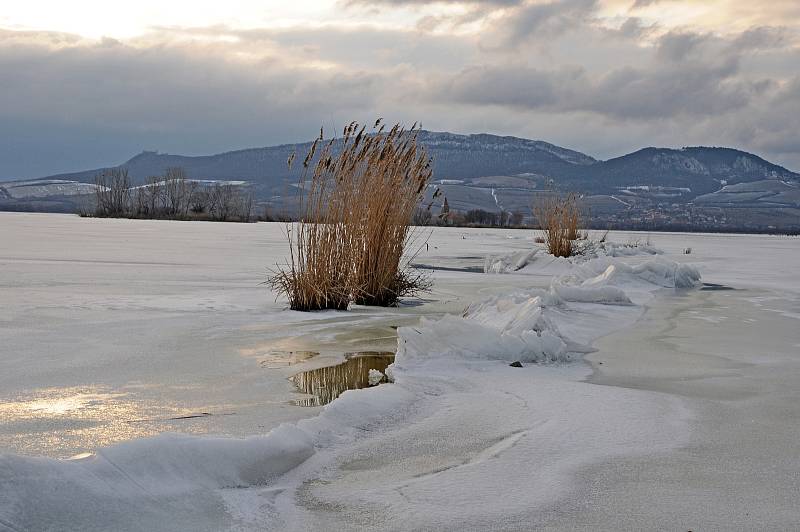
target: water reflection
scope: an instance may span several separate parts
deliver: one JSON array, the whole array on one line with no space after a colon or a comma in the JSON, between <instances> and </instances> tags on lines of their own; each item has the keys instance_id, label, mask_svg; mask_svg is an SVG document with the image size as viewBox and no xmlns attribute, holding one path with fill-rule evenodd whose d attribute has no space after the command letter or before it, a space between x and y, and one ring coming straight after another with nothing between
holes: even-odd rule
<instances>
[{"instance_id":1,"label":"water reflection","mask_svg":"<svg viewBox=\"0 0 800 532\"><path fill-rule=\"evenodd\" d=\"M364 388L369 385L369 371L373 369L385 373L386 369L394 360L394 354L390 352L360 352L362 353L347 353L345 361L334 366L324 367L299 373L290 378L300 391L312 395L312 397L294 401L298 406L320 406L331 402L346 390Z\"/></svg>"}]
</instances>

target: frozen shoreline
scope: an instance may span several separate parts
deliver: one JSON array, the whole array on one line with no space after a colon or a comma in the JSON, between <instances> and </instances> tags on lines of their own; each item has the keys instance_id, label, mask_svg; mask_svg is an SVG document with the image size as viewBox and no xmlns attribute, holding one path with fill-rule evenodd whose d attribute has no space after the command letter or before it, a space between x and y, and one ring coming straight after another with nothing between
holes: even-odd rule
<instances>
[{"instance_id":1,"label":"frozen shoreline","mask_svg":"<svg viewBox=\"0 0 800 532\"><path fill-rule=\"evenodd\" d=\"M80 529L304 529L312 528L367 529L394 528L505 529L622 523L614 513L590 514L600 506L582 507L575 494L599 481L594 471L642 460L638 468L652 468L652 457L677 456L697 439L697 417L705 415L692 396L670 384L661 390L636 369L638 360L649 360L658 368L659 357L638 358L656 336L638 333L665 321L650 318L670 309L673 297L652 302L653 278L646 281L632 274L667 270L623 267L623 262L598 261L594 268L560 268L557 264L516 274L492 275L437 272L439 284L452 293L431 315L458 309L464 300L479 301L462 321L446 317L443 330L435 318L412 329L399 329L406 343L401 349L393 385L346 393L326 408L322 416L245 440L167 436L134 441L103 450L95 457L71 462L0 456L0 525L67 524ZM431 238L448 252L429 261L442 265L463 262L470 249L498 252L509 246L524 249L526 241L496 240L496 232L480 232L455 246L447 234ZM601 351L589 357L604 364L594 375L585 364L535 365L519 369L506 366L515 347L535 360L557 358L579 344L595 344ZM753 289L751 305L761 305L776 338L790 337L796 294L778 305ZM663 368L696 367L692 346L682 345L672 351L681 355ZM706 280L753 281L752 276L729 265ZM701 314L676 323L709 325L726 321L700 305ZM323 344L336 341L313 319L301 330ZM367 322L412 319L414 313L364 314ZM705 265L726 256L715 248L706 255L678 257ZM637 523L671 526L656 510ZM699 292L684 301L729 297L729 292ZM623 483L606 472L599 490L614 489ZM569 274L569 279L547 291L552 273ZM693 330L704 351L714 351L714 345L703 344L704 329ZM450 341L420 341L430 334L433 340L460 330ZM742 351L739 366L759 363ZM777 358L790 367L797 361L786 355ZM631 328L649 301L652 308ZM713 352L708 355L717 362L727 355ZM91 510L100 505L108 509L102 516ZM675 250L684 242L666 239ZM537 340L523 332L538 329ZM632 257L637 265L652 257ZM671 382L659 368L661 381ZM782 281L774 275L766 284Z\"/></svg>"}]
</instances>

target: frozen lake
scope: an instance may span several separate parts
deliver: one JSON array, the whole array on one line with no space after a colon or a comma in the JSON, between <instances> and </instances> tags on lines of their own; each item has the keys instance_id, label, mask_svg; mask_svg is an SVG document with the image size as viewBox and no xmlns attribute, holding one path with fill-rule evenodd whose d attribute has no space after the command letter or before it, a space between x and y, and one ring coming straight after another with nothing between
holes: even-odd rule
<instances>
[{"instance_id":1,"label":"frozen lake","mask_svg":"<svg viewBox=\"0 0 800 532\"><path fill-rule=\"evenodd\" d=\"M84 219L68 215L0 213L0 449L26 454L68 457L116 442L167 431L242 436L264 432L282 422L314 415L317 409L298 408L290 403L299 397L287 378L298 371L282 353L307 350L322 353L301 368L330 364L348 351L395 350L396 326L414 322L420 314L461 310L478 292L503 288L509 280L494 278L473 283L474 274L436 273L436 288L423 302L396 309L361 309L350 312L306 314L283 311L287 305L262 285L268 268L283 260L287 247L282 224L242 224ZM417 262L435 265L482 268L484 254L526 247L523 232L442 230L432 236L427 251L422 250ZM470 234L469 246L460 237Z\"/></svg>"},{"instance_id":2,"label":"frozen lake","mask_svg":"<svg viewBox=\"0 0 800 532\"><path fill-rule=\"evenodd\" d=\"M0 528L212 530L525 529L792 529L798 522L800 411L800 239L785 236L654 234L648 236L665 254L599 259L578 267L539 257L517 273L483 274L485 257L531 250L533 231L436 228L414 262L432 271L434 292L395 309L356 308L348 312L294 313L262 285L267 268L282 260L286 247L281 224L236 224L82 219L74 216L0 213ZM396 350L399 326L402 338L395 383L345 394L325 408L294 406L300 395L286 378L300 371L332 364L351 352ZM706 286L678 292L663 281L676 280L680 262L698 269ZM535 352L560 362L507 367L518 351L520 357ZM151 437L165 432L250 438L240 439ZM648 235L616 233L610 239L621 243L647 240ZM565 363L564 354L590 345L598 350ZM17 455L64 458L94 452L80 461L31 460Z\"/></svg>"}]
</instances>

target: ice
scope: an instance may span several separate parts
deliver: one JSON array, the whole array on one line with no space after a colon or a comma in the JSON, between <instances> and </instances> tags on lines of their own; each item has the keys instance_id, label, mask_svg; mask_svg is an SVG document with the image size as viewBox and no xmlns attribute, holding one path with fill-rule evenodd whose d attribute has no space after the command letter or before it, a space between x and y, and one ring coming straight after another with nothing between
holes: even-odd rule
<instances>
[{"instance_id":1,"label":"ice","mask_svg":"<svg viewBox=\"0 0 800 532\"><path fill-rule=\"evenodd\" d=\"M610 241L601 241L590 238L582 240L575 240L573 256L567 258L555 257L547 252L542 244L534 244L531 249L496 255L487 255L484 265L484 273L507 273L519 271L531 265L532 268L539 268L543 263L551 265L559 265L562 271L568 270L570 265L584 262L601 257L628 257L660 255L663 251L649 243L643 243L637 240L622 244Z\"/></svg>"},{"instance_id":2,"label":"ice","mask_svg":"<svg viewBox=\"0 0 800 532\"><path fill-rule=\"evenodd\" d=\"M627 265L615 258L599 258L576 264L571 263L569 272L552 280L549 291L537 289L491 297L468 307L461 316L447 315L438 319L422 318L420 326L399 328L398 333L398 348L396 364L403 368L419 357L434 358L451 357L473 359L492 359L529 362L555 362L571 360L579 343L559 332L559 318L565 311L569 312L569 303L589 303L603 305L634 305L623 288L632 284L640 291L651 292L663 287L674 288L690 288L698 286L700 274L691 266L657 258L635 266ZM535 266L529 265L528 270L531 274ZM593 274L602 269L602 273Z\"/></svg>"},{"instance_id":3,"label":"ice","mask_svg":"<svg viewBox=\"0 0 800 532\"><path fill-rule=\"evenodd\" d=\"M748 491L713 477L715 469L732 475L754 458L719 451L752 435L752 446L793 440L790 431L757 431L733 415L713 426L717 409L747 408L745 420L762 420L797 403L784 387L765 414L749 397L768 387L794 383L796 353L784 353L781 342L796 325L796 242L763 236L656 235L654 239L664 254L614 251L573 261L549 257L534 247L527 231L436 229L421 256L433 269L435 291L425 301L399 308L305 315L287 311L263 293L254 293L265 258L251 250L283 246L277 225L201 224L101 221L30 215L4 218L5 226L36 234L38 243L1 232L5 306L0 310L4 390L7 404L36 405L38 415L63 416L64 433L84 430L71 417L84 407L57 408L76 395L115 408L91 423L119 434L111 419L154 397L166 397L171 411L183 399L192 411L204 411L208 401L238 413L235 431L223 415L200 418L214 435L164 434L101 444L88 456L70 461L5 452L0 455L0 528L82 530L529 529L546 522L549 528L611 528L618 520L630 529L674 526L658 514L696 516L691 507L669 506L682 497L681 479L669 478L656 488L646 483L664 461L667 473L693 467L741 499ZM345 393L324 408L304 410L287 405L286 371L254 373L253 351L370 347L398 326L397 360L385 373L390 383ZM755 355L738 298L728 309L705 307L730 293L693 291L704 280L732 285L752 300L770 287L779 294L758 317L765 334ZM596 352L613 377L599 386L581 356L614 337L616 350ZM18 411L1 412L4 433L41 442ZM703 316L731 316L713 325L728 328L712 348L704 339L710 324L687 312L703 307ZM760 517L777 529L797 516L782 507ZM504 258L492 275L471 272L488 256ZM743 386L744 396L725 386L750 371L760 380ZM699 417L711 424L707 441L694 442ZM677 314L692 334L668 334ZM791 475L792 456L767 452ZM58 397L53 375L59 375L73 395ZM36 454L58 456L66 448L40 445ZM102 392L78 386L88 373ZM604 507L616 509L592 521L579 512L601 512ZM161 429L192 432L173 421ZM712 515L730 526L731 512ZM46 279L54 270L62 273L57 283ZM726 430L726 439L712 439L717 430ZM697 505L707 499L688 490ZM681 254L688 242L694 247L691 256ZM523 368L507 367L515 360L526 362ZM324 364L324 354L305 363ZM677 375L675 382L661 382L664 375ZM265 395L274 401L249 405ZM112 248L121 233L126 245Z\"/></svg>"},{"instance_id":4,"label":"ice","mask_svg":"<svg viewBox=\"0 0 800 532\"><path fill-rule=\"evenodd\" d=\"M547 287L537 288L537 272L530 260L540 251L521 250L514 266L525 266L518 289L474 301L462 315L448 313L438 317L423 317L418 325L399 327L397 360L388 375L395 384L344 393L318 416L292 424L282 424L261 437L229 438L167 434L103 447L87 458L66 461L6 454L1 457L0 514L5 521L21 528L36 528L68 506L70 523L80 529L103 529L110 522L123 523L140 518L131 501L149 508L143 514L154 516L149 528L161 528L161 503L147 502L162 497L183 508L193 508L193 501L202 501L206 508L226 506L225 490L269 486L318 454L348 446L389 419L404 419L432 393L449 393L449 385L442 387L441 379L453 379L454 383L469 381L472 364L515 361L546 363L566 362L589 349L586 342L606 329L589 327L593 334L565 334L560 328L575 331L574 315L579 309L586 320L588 307L572 308L575 304L600 303L600 307L632 305L618 285L630 277L658 280L662 287L678 267L665 263L627 268L615 261L600 271L604 263L559 261L560 276ZM128 295L106 299L126 312L196 312L197 297ZM324 332L315 316L302 315L307 330ZM101 519L92 509L100 506L110 508ZM36 500L37 512L29 512L28 500ZM45 486L60 486L55 493ZM372 375L373 382L383 375ZM220 310L219 300L212 305ZM231 301L234 313L239 308Z\"/></svg>"},{"instance_id":5,"label":"ice","mask_svg":"<svg viewBox=\"0 0 800 532\"><path fill-rule=\"evenodd\" d=\"M379 384L386 377L381 371L374 369L370 369L368 373L368 382L369 386L375 386Z\"/></svg>"},{"instance_id":6,"label":"ice","mask_svg":"<svg viewBox=\"0 0 800 532\"><path fill-rule=\"evenodd\" d=\"M637 265L631 266L619 261L613 262L606 259L596 259L586 264L583 270L590 272L605 268L601 274L583 281L582 287L617 285L623 285L627 282L644 281L655 286L680 289L697 287L700 283L700 273L697 268L690 265L662 259L653 259Z\"/></svg>"},{"instance_id":7,"label":"ice","mask_svg":"<svg viewBox=\"0 0 800 532\"><path fill-rule=\"evenodd\" d=\"M485 260L484 269L484 273L506 273L512 271L517 271L523 268L534 260L537 254L542 250L537 247L532 250L525 250L495 257L490 256Z\"/></svg>"},{"instance_id":8,"label":"ice","mask_svg":"<svg viewBox=\"0 0 800 532\"><path fill-rule=\"evenodd\" d=\"M437 320L423 320L419 327L399 330L399 344L396 364L398 368L402 368L412 360L422 354L426 357L432 357L440 360L446 357L470 358L479 360L496 359L509 361L538 362L563 360L567 357L566 344L558 335L549 330L538 331L531 329L515 333L503 331L502 329L474 322L469 319L447 316ZM395 380L397 374L394 370Z\"/></svg>"}]
</instances>

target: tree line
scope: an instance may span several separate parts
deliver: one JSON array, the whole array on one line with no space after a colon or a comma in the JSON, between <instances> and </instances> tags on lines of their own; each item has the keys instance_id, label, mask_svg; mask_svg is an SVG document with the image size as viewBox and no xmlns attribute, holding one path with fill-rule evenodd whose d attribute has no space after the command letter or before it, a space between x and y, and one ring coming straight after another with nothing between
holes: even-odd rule
<instances>
[{"instance_id":1,"label":"tree line","mask_svg":"<svg viewBox=\"0 0 800 532\"><path fill-rule=\"evenodd\" d=\"M480 209L474 209L464 212L443 208L441 213L437 215L432 214L431 210L419 207L415 213L413 219L414 225L424 226L429 225L469 227L470 226L493 227L522 227L524 223L524 213L520 211L507 211L493 212Z\"/></svg>"},{"instance_id":2,"label":"tree line","mask_svg":"<svg viewBox=\"0 0 800 532\"><path fill-rule=\"evenodd\" d=\"M95 181L95 207L93 215L99 217L224 221L248 222L253 218L253 200L251 195L245 192L241 186L223 183L205 184L189 179L183 168L175 167L167 169L163 176L150 176L144 185L133 186L127 168L111 168L97 175Z\"/></svg>"}]
</instances>

